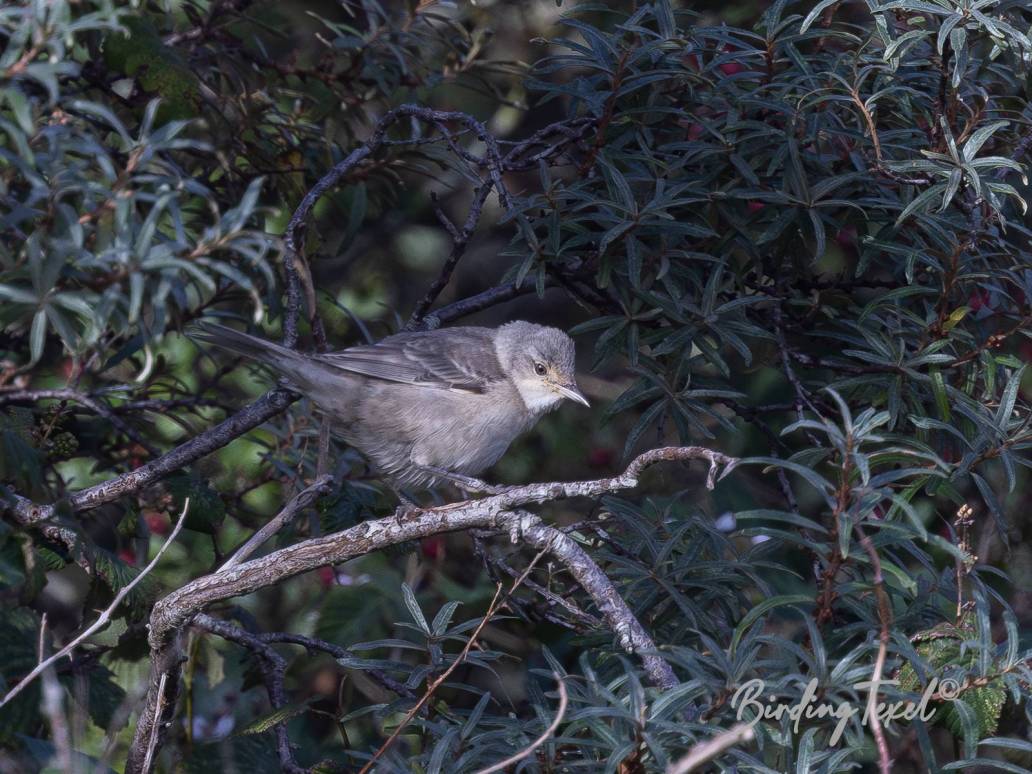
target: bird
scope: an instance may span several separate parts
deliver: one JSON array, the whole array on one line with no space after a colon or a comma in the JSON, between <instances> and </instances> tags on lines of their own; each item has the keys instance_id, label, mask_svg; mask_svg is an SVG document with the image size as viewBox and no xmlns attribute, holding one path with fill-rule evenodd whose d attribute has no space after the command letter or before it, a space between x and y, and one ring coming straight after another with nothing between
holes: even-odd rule
<instances>
[{"instance_id":1,"label":"bird","mask_svg":"<svg viewBox=\"0 0 1032 774\"><path fill-rule=\"evenodd\" d=\"M541 417L568 399L589 406L575 379L575 345L564 331L520 320L496 327L460 326L393 334L372 345L355 346L335 352L306 354L217 323L200 322L191 329L190 337L265 364L284 378L287 386L311 399L317 409L331 420L333 434L361 452L399 495L405 487L428 489L446 480L467 491L494 491L475 477L496 463L519 435L531 429Z\"/></svg>"}]
</instances>

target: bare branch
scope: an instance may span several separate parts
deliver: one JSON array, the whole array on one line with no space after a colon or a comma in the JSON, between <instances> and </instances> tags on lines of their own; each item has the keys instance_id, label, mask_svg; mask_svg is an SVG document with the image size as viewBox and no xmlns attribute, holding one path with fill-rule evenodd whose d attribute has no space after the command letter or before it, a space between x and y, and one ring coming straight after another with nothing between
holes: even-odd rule
<instances>
[{"instance_id":1,"label":"bare branch","mask_svg":"<svg viewBox=\"0 0 1032 774\"><path fill-rule=\"evenodd\" d=\"M0 391L0 404L12 402L33 402L50 399L75 402L85 407L107 421L118 431L148 451L152 455L157 456L158 452L156 448L113 412L113 410L94 397L71 389L41 389L37 390L20 390Z\"/></svg>"},{"instance_id":2,"label":"bare branch","mask_svg":"<svg viewBox=\"0 0 1032 774\"><path fill-rule=\"evenodd\" d=\"M130 774L148 771L143 766L146 746L156 722L163 728L163 720L174 705L180 663L178 634L190 619L210 604L258 590L321 566L336 564L400 543L442 533L478 528L508 533L557 558L584 587L618 637L620 645L639 656L651 682L665 688L678 682L669 665L658 654L654 643L603 572L574 540L527 513L515 513L521 506L572 497L591 497L635 487L644 468L662 461L701 459L709 461L708 487L734 467L735 459L703 447L666 447L642 453L619 476L589 481L540 483L514 487L496 495L415 511L399 511L392 516L366 521L346 530L296 544L187 583L155 604L150 619L151 671L147 701L135 733L126 770ZM169 680L160 712L156 712L162 678Z\"/></svg>"},{"instance_id":3,"label":"bare branch","mask_svg":"<svg viewBox=\"0 0 1032 774\"><path fill-rule=\"evenodd\" d=\"M279 513L258 530L221 566L220 571L225 571L240 563L252 554L277 532L283 527L291 522L297 514L307 508L320 496L330 492L332 477L328 475L323 475L289 501Z\"/></svg>"},{"instance_id":4,"label":"bare branch","mask_svg":"<svg viewBox=\"0 0 1032 774\"><path fill-rule=\"evenodd\" d=\"M287 666L286 660L257 636L233 624L213 618L205 614L198 614L193 620L193 624L205 630L242 646L254 653L265 683L271 707L275 712L287 704L284 689L284 677ZM307 770L299 766L293 757L287 732L286 720L274 725L277 742L277 750L282 770L294 774L300 774Z\"/></svg>"},{"instance_id":5,"label":"bare branch","mask_svg":"<svg viewBox=\"0 0 1032 774\"><path fill-rule=\"evenodd\" d=\"M295 347L298 336L297 326L300 313L301 297L300 271L304 264L304 240L307 221L317 201L328 191L335 187L350 172L385 144L387 130L402 118L415 118L438 129L455 154L472 165L486 167L489 179L480 187L488 189L483 194L485 198L491 189L495 190L504 207L511 208L510 198L502 178L504 166L497 142L482 123L465 113L453 111L439 111L407 103L389 111L380 118L368 139L339 162L307 192L288 222L284 237L286 252L284 264L287 281L287 311L284 322L283 346ZM488 149L483 157L477 157L460 148L455 141L455 134L447 128L450 123L461 123ZM423 139L413 135L412 142L417 144Z\"/></svg>"},{"instance_id":6,"label":"bare branch","mask_svg":"<svg viewBox=\"0 0 1032 774\"><path fill-rule=\"evenodd\" d=\"M283 643L303 646L310 651L321 651L328 654L337 660L354 658L354 653L346 648L314 637L284 632L271 632L256 635L261 641L269 643ZM414 692L379 669L368 669L364 672L386 689L406 698L414 698Z\"/></svg>"},{"instance_id":7,"label":"bare branch","mask_svg":"<svg viewBox=\"0 0 1032 774\"><path fill-rule=\"evenodd\" d=\"M144 758L143 771L147 772L151 771L153 760L158 746L160 725L158 721L164 705L165 688L167 683L168 675L162 674L158 687L157 694L151 730L147 740L147 745Z\"/></svg>"},{"instance_id":8,"label":"bare branch","mask_svg":"<svg viewBox=\"0 0 1032 774\"><path fill-rule=\"evenodd\" d=\"M517 287L514 283L506 283L487 290L470 297L453 302L427 315L422 322L422 329L435 329L445 323L450 322L527 294L535 292L535 285L530 282L526 282Z\"/></svg>"},{"instance_id":9,"label":"bare branch","mask_svg":"<svg viewBox=\"0 0 1032 774\"><path fill-rule=\"evenodd\" d=\"M70 500L74 511L86 510L138 491L222 447L281 412L301 397L285 389L276 389L267 393L237 413L158 458L136 469L91 487L71 493ZM9 508L18 522L26 526L46 521L55 515L54 505L39 505L15 495L13 504ZM67 535L56 538L67 544Z\"/></svg>"},{"instance_id":10,"label":"bare branch","mask_svg":"<svg viewBox=\"0 0 1032 774\"><path fill-rule=\"evenodd\" d=\"M544 524L535 516L524 512L516 515L518 520L514 525L529 545L549 552L565 566L589 595L615 634L618 642L627 652L636 654L642 661L646 673L653 683L663 688L674 687L678 681L670 666L657 652L655 643L623 599L607 575L573 539L553 527Z\"/></svg>"},{"instance_id":11,"label":"bare branch","mask_svg":"<svg viewBox=\"0 0 1032 774\"><path fill-rule=\"evenodd\" d=\"M466 247L480 219L482 209L491 190L489 185L484 184L478 187L475 191L466 221L461 230L457 230L437 205L434 197L435 208L438 218L452 237L452 246L449 256L444 265L425 295L417 305L405 327L409 330L415 330L423 319L439 295L447 285L459 261L465 252Z\"/></svg>"},{"instance_id":12,"label":"bare branch","mask_svg":"<svg viewBox=\"0 0 1032 774\"><path fill-rule=\"evenodd\" d=\"M67 714L65 710L64 691L51 665L42 670L42 690L41 709L49 723L55 752L54 759L58 771L70 772L74 771L72 763L72 749L71 736Z\"/></svg>"},{"instance_id":13,"label":"bare branch","mask_svg":"<svg viewBox=\"0 0 1032 774\"><path fill-rule=\"evenodd\" d=\"M708 482L712 486L722 465L725 475L737 460L703 447L665 447L645 452L630 463L625 472L615 477L590 481L542 483L513 487L499 494L475 500L468 500L367 521L346 530L280 549L264 556L197 579L174 591L156 604L152 613L150 640L153 647L165 643L171 632L184 625L190 616L212 603L248 593L324 565L339 563L399 543L440 533L472 528L508 529L514 518L511 512L529 504L573 497L593 497L606 493L634 488L643 469L662 460L707 459L710 463Z\"/></svg>"}]
</instances>

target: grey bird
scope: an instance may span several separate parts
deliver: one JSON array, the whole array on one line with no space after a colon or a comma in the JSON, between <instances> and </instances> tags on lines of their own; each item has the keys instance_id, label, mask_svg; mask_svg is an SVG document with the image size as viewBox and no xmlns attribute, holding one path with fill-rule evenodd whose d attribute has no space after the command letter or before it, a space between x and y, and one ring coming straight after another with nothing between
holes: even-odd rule
<instances>
[{"instance_id":1,"label":"grey bird","mask_svg":"<svg viewBox=\"0 0 1032 774\"><path fill-rule=\"evenodd\" d=\"M471 491L484 487L474 477L500 460L512 441L566 399L590 405L576 384L574 369L575 348L572 339L561 330L516 320L496 328L460 327L394 334L375 344L322 354L304 354L221 325L203 323L195 326L190 336L263 363L285 377L288 386L305 395L332 420L334 433L358 450L395 486L427 487L445 479Z\"/></svg>"}]
</instances>

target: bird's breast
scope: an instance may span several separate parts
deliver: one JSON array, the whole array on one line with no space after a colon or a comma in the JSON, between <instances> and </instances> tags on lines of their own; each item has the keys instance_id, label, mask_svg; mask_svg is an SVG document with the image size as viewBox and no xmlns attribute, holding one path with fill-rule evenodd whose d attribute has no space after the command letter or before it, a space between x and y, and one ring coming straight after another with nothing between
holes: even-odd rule
<instances>
[{"instance_id":1,"label":"bird's breast","mask_svg":"<svg viewBox=\"0 0 1032 774\"><path fill-rule=\"evenodd\" d=\"M437 390L407 411L411 416L410 424L415 430L416 439L412 449L412 458L417 464L441 467L455 472L473 475L493 465L504 453L514 439L533 425L534 418L510 386L493 386L481 394L459 393Z\"/></svg>"}]
</instances>

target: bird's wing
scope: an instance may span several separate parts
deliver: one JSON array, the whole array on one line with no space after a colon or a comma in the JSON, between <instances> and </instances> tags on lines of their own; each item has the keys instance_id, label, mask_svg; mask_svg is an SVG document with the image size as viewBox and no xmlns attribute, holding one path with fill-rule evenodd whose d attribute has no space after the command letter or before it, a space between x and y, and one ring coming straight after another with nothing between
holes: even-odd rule
<instances>
[{"instance_id":1,"label":"bird's wing","mask_svg":"<svg viewBox=\"0 0 1032 774\"><path fill-rule=\"evenodd\" d=\"M491 329L457 328L429 332L403 333L389 337L374 345L353 347L339 352L320 355L318 359L336 368L369 377L402 383L444 389L482 393L491 383L504 379L504 374L496 356Z\"/></svg>"}]
</instances>

